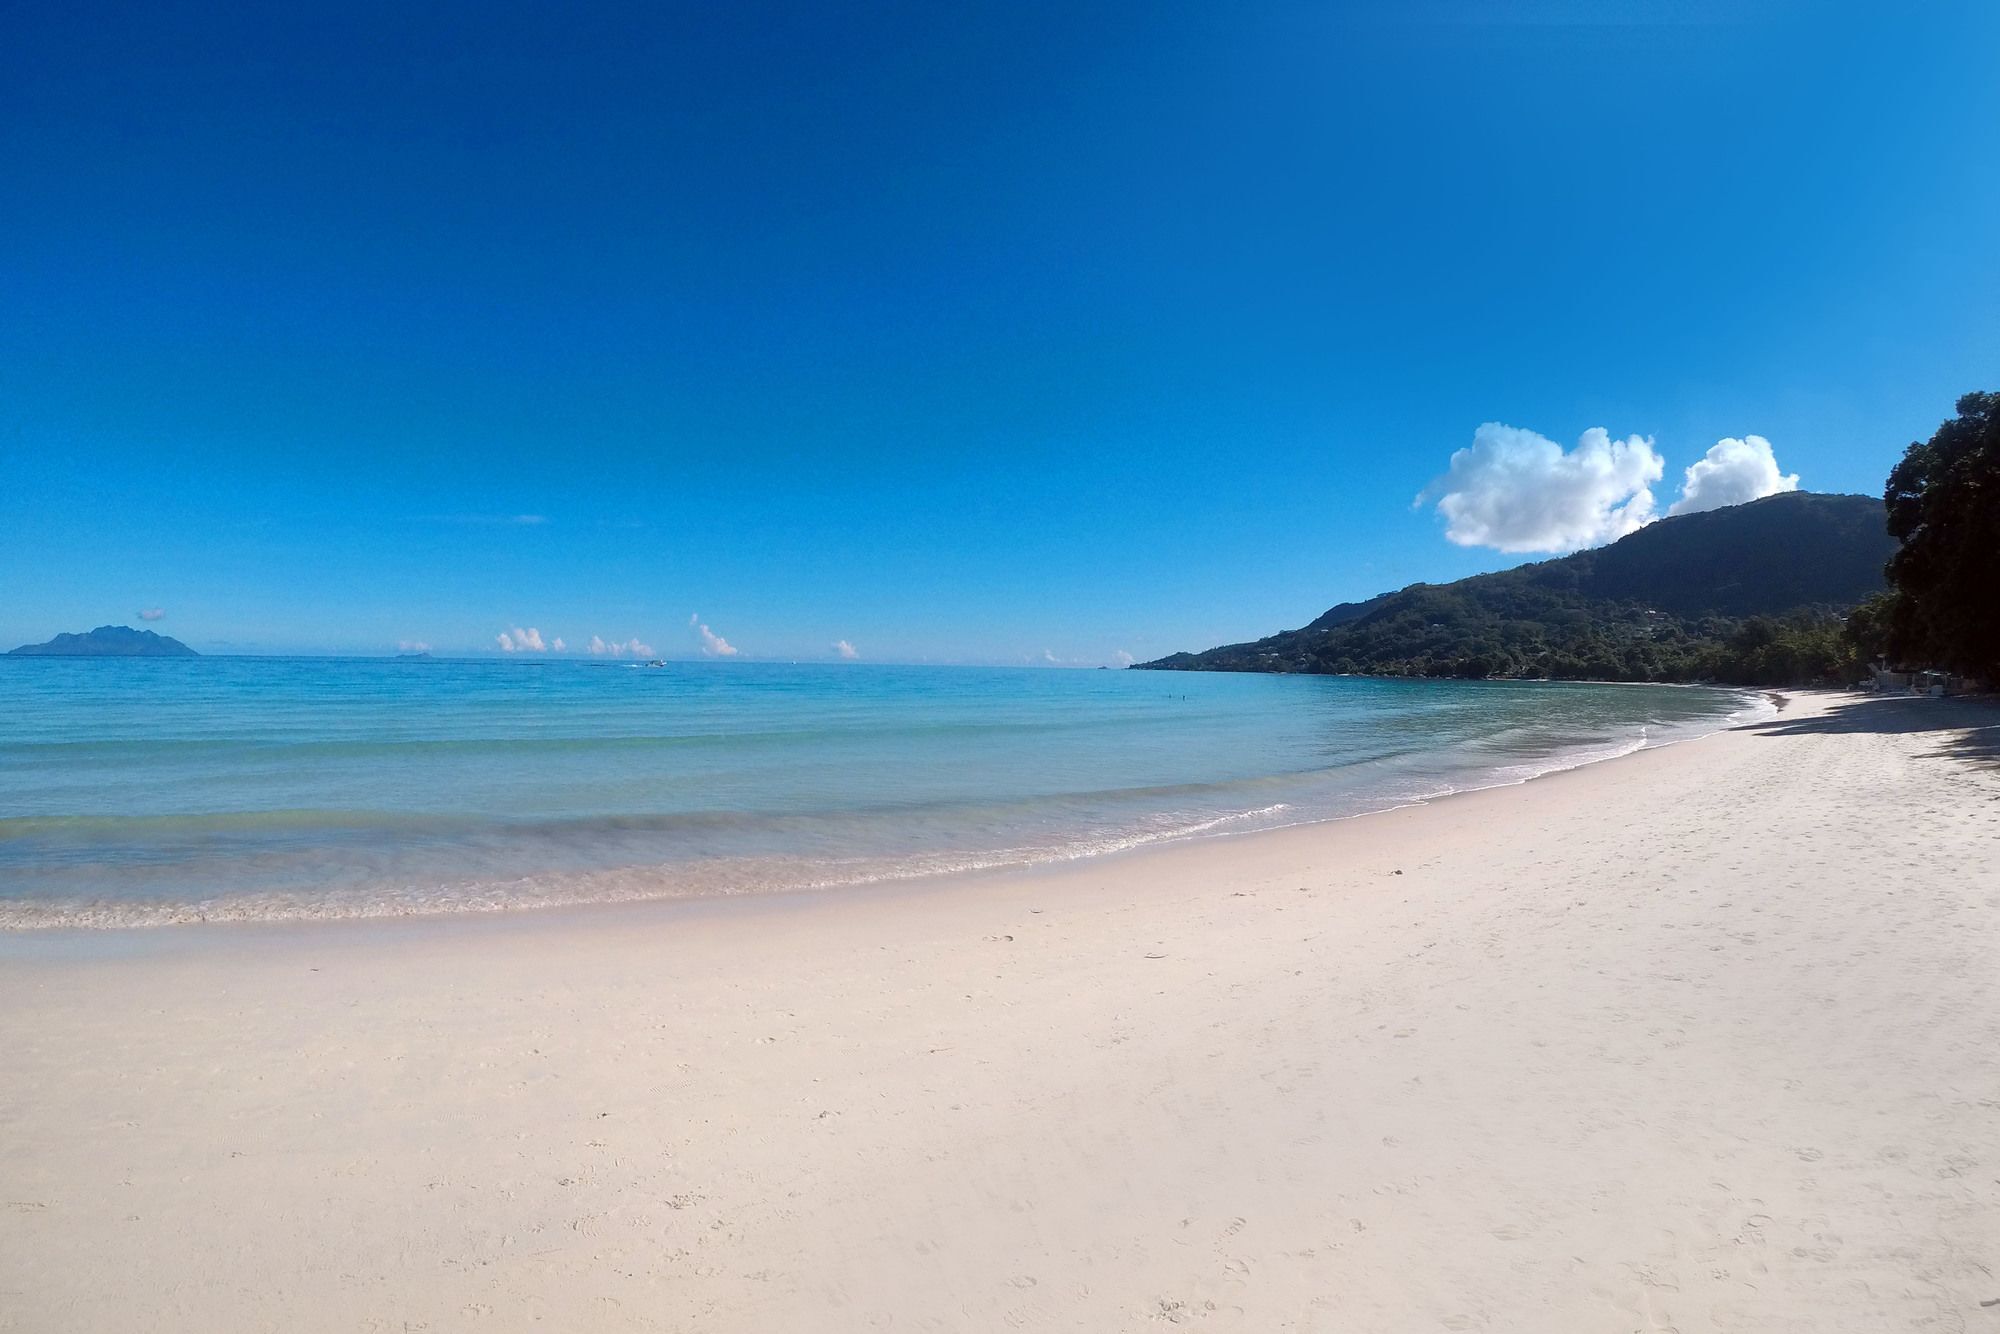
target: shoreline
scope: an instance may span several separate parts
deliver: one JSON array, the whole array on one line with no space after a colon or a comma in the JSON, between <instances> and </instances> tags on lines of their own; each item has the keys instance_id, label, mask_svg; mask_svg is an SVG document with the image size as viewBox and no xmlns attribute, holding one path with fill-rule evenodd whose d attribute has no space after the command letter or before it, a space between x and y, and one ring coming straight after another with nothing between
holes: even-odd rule
<instances>
[{"instance_id":1,"label":"shoreline","mask_svg":"<svg viewBox=\"0 0 2000 1334\"><path fill-rule=\"evenodd\" d=\"M591 1329L709 1331L1148 1327L1866 1332L1971 1327L2000 1289L1991 1108L2000 1104L2000 896L1989 882L2000 835L2000 712L1954 701L1800 699L1772 722L1443 801L1345 820L938 882L411 921L240 925L90 935L132 946L0 967L0 1126L0 1329Z\"/></svg>"},{"instance_id":2,"label":"shoreline","mask_svg":"<svg viewBox=\"0 0 2000 1334\"><path fill-rule=\"evenodd\" d=\"M65 934L92 935L211 927L322 926L342 923L447 921L455 919L541 914L649 904L845 893L877 886L925 883L1055 868L1074 863L1121 857L1208 839L1239 838L1348 821L1531 782L1754 725L1757 719L1737 720L1755 704L1783 712L1786 696L1754 688L1689 686L1733 691L1746 707L1712 720L1714 729L1654 742L1649 736L1650 724L1638 726L1638 738L1625 749L1577 758L1555 752L1524 764L1496 767L1475 785L1396 799L1385 805L1242 828L1219 827L1287 808L1283 805L1223 815L1193 830L1134 836L1121 847L1053 851L1043 855L934 869L901 870L843 880L732 891L623 890L599 895L553 893L541 898L462 900L449 907L315 905L309 899L290 911L194 912L209 902L147 904L152 916L138 920L75 921L73 915L138 911L134 905L96 900L85 906L50 909L36 902L31 911L67 914L59 920L19 920L23 905L0 903L0 961L10 957L9 942ZM570 884L648 873L649 867L629 867L566 873ZM1848 691L1797 692L1830 699L1845 697ZM1509 768L1534 768L1519 777L1502 777Z\"/></svg>"}]
</instances>

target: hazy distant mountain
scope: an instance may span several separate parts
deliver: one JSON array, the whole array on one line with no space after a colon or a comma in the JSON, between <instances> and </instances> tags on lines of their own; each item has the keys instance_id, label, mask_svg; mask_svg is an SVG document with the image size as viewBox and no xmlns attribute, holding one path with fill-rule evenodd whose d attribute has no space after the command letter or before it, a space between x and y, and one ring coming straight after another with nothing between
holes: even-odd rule
<instances>
[{"instance_id":1,"label":"hazy distant mountain","mask_svg":"<svg viewBox=\"0 0 2000 1334\"><path fill-rule=\"evenodd\" d=\"M1793 492L1723 509L1663 519L1602 548L1441 585L1418 584L1359 603L1339 604L1305 627L1248 643L1173 655L1141 666L1154 669L1667 680L1730 679L1727 645L1764 632L1750 620L1843 612L1885 587L1883 567L1896 543L1886 534L1883 502L1874 497Z\"/></svg>"},{"instance_id":2,"label":"hazy distant mountain","mask_svg":"<svg viewBox=\"0 0 2000 1334\"><path fill-rule=\"evenodd\" d=\"M85 633L63 633L44 643L21 646L11 651L10 656L116 657L172 657L199 656L196 651L175 639L151 631L107 624Z\"/></svg>"}]
</instances>

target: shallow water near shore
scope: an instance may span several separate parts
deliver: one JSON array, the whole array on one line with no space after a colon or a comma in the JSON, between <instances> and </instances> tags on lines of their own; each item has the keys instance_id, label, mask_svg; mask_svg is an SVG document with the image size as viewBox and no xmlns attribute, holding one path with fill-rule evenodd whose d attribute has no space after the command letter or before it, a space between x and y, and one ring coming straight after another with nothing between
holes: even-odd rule
<instances>
[{"instance_id":1,"label":"shallow water near shore","mask_svg":"<svg viewBox=\"0 0 2000 1334\"><path fill-rule=\"evenodd\" d=\"M841 665L710 664L210 658L191 660L0 660L0 928L362 916L809 888L1078 857L1171 839L1334 818L1523 778L1715 730L1770 707L1745 692L1680 687Z\"/></svg>"}]
</instances>

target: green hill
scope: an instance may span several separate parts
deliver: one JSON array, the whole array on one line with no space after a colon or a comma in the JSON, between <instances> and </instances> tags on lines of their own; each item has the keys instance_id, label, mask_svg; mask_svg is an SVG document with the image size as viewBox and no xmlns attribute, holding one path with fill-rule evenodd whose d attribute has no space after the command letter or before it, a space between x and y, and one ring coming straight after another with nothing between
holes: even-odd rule
<instances>
[{"instance_id":1,"label":"green hill","mask_svg":"<svg viewBox=\"0 0 2000 1334\"><path fill-rule=\"evenodd\" d=\"M1339 604L1302 629L1197 653L1180 653L1140 666L1151 669L1483 677L1491 676L1768 683L1804 680L1827 674L1844 651L1838 617L1884 587L1883 567L1895 544L1885 531L1882 501L1873 497L1794 492L1724 509L1663 519L1606 547L1441 585L1419 584L1360 603Z\"/></svg>"}]
</instances>

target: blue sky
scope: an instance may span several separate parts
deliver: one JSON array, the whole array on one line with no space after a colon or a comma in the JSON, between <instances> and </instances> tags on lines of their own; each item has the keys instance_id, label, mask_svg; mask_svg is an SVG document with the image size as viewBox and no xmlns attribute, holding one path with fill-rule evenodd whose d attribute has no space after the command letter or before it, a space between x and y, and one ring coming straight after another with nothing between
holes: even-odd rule
<instances>
[{"instance_id":1,"label":"blue sky","mask_svg":"<svg viewBox=\"0 0 2000 1334\"><path fill-rule=\"evenodd\" d=\"M0 74L0 640L17 643L160 609L156 627L208 650L491 651L514 628L698 654L701 623L749 657L830 658L845 640L866 660L1111 662L1295 627L1334 602L1519 562L1416 497L1492 422L1574 446L1592 428L1652 442L1658 513L1717 440L1761 435L1806 489L1875 492L1904 443L1933 429L1962 391L2000 387L1999 5L1656 4L547 6L10 6Z\"/></svg>"}]
</instances>

